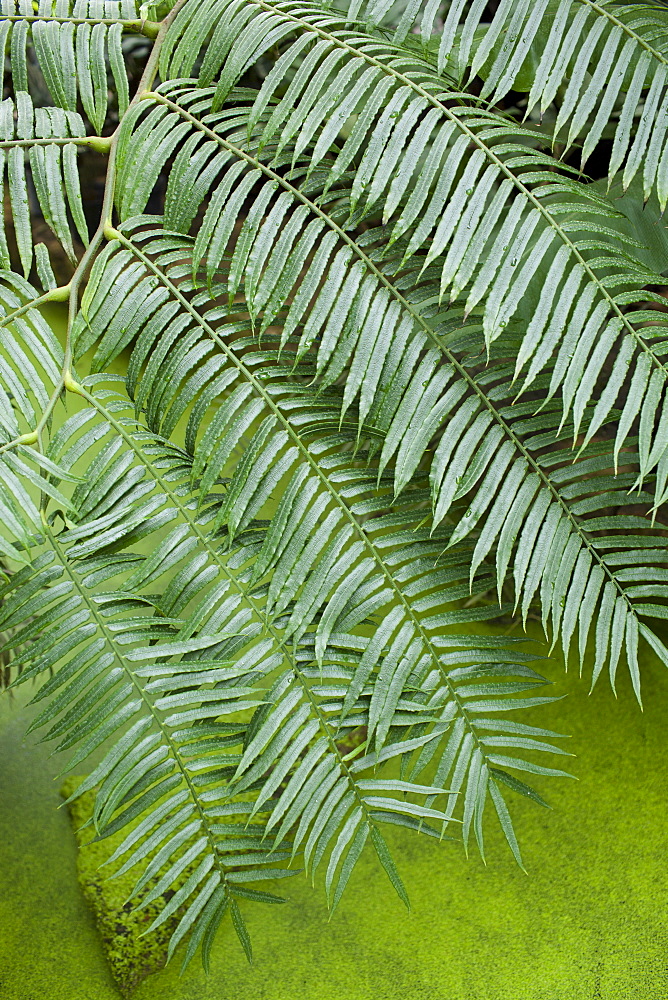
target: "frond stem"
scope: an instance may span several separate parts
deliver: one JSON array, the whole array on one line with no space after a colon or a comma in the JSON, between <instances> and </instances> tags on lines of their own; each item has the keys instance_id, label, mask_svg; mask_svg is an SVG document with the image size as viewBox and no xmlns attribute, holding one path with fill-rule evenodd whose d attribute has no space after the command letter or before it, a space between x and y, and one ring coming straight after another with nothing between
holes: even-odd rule
<instances>
[{"instance_id":1,"label":"frond stem","mask_svg":"<svg viewBox=\"0 0 668 1000\"><path fill-rule=\"evenodd\" d=\"M82 137L66 137L34 138L7 140L0 141L0 150L22 147L49 146L53 145L62 146L70 144L92 147L95 151L101 152L108 148L110 141L108 137L93 135Z\"/></svg>"}]
</instances>

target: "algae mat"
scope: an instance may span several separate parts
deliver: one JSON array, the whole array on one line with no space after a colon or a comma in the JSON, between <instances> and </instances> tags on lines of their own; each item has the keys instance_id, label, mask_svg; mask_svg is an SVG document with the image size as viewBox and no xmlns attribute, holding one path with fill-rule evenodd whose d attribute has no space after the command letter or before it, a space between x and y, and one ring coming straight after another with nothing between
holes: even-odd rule
<instances>
[{"instance_id":1,"label":"algae mat","mask_svg":"<svg viewBox=\"0 0 668 1000\"><path fill-rule=\"evenodd\" d=\"M645 713L639 713L625 684L618 703L603 685L588 699L584 682L558 676L553 690L572 696L540 711L540 722L573 735L569 748L579 755L570 768L581 780L545 782L542 786L555 810L550 812L520 801L515 811L530 877L520 873L503 849L491 820L487 870L474 857L467 861L457 846L395 835L391 843L411 895L412 912L407 916L370 855L364 856L337 913L329 924L321 898L298 877L289 885L290 906L246 908L255 948L256 964L249 968L228 926L217 942L209 979L194 964L183 979L176 964L143 982L135 1000L594 1000L666 1000L668 993L668 892L665 808L668 773L665 720L668 715L668 673L650 664L644 679ZM57 767L45 750L19 738L24 724L4 707L0 734L2 815L0 821L0 997L4 1000L118 1000L93 926L76 883L73 839L52 776Z\"/></svg>"}]
</instances>

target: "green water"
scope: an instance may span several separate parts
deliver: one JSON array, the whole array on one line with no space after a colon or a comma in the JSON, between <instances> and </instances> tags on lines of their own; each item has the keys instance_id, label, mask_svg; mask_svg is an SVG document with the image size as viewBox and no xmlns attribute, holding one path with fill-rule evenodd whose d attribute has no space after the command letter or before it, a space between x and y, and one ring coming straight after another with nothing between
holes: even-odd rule
<instances>
[{"instance_id":1,"label":"green water","mask_svg":"<svg viewBox=\"0 0 668 1000\"><path fill-rule=\"evenodd\" d=\"M641 715L625 684L618 703L604 685L587 699L585 683L555 673L555 692L571 696L534 714L535 721L573 735L570 748L578 755L570 767L580 781L552 780L541 785L555 809L550 812L518 800L515 811L529 876L515 868L492 818L488 824L488 868L474 857L467 861L458 845L442 845L398 832L390 840L411 896L412 912L407 915L370 854L363 856L341 905L329 924L322 898L299 876L288 885L289 906L245 908L255 947L255 966L249 968L228 925L216 945L209 979L195 965L180 979L177 963L142 984L135 1000L586 1000L664 1000L668 995L668 938L665 801L668 774L664 720L668 703L668 674L652 662L644 674L645 711ZM4 703L0 725L1 772L0 869L3 874L0 901L0 997L4 1000L115 1000L118 996L105 967L97 936L76 883L73 838L52 777L57 766L44 749L21 737L26 721Z\"/></svg>"}]
</instances>

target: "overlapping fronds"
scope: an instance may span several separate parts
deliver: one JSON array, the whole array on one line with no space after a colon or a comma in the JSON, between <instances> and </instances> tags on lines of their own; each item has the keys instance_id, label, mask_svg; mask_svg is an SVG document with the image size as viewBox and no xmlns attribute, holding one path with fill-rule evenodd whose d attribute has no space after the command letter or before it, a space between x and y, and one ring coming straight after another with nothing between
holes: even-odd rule
<instances>
[{"instance_id":1,"label":"overlapping fronds","mask_svg":"<svg viewBox=\"0 0 668 1000\"><path fill-rule=\"evenodd\" d=\"M555 162L533 148L519 127L472 107L451 108L439 91L443 81L403 75L383 52L368 55L364 41L355 44L347 29L323 31L317 10L290 14L290 4L276 4L270 17L260 4L257 18L249 21L248 5L229 59L223 46L212 67L221 78L209 101L212 115L244 68L238 53L253 52L253 57L279 33L298 33L265 80L247 114L248 138L235 137L236 146L222 135L225 125L200 120L209 110L200 92L177 83L159 87L152 118L160 144L144 181L141 160L129 155L119 209L125 219L142 211L159 163L192 131L189 148L200 147L197 157L180 156L175 178L203 175L196 193L202 198L231 154L262 170L268 179L285 186L274 168L283 158L294 165L298 153L308 159L306 185L319 165L327 172L311 201L328 194L334 200L337 185L359 157L349 195L349 214L336 220L344 230L370 216L387 226L386 247L402 250L395 270L417 262L423 270L433 262L440 271L439 295L464 300L467 313L481 305L486 342L491 345L515 318L527 319L527 330L515 364L519 391L526 390L557 354L549 395L562 391L567 417L572 400L566 384L569 375L592 390L606 365L614 366L609 391L595 417L600 420L623 398L622 383L631 358L637 368L633 399L651 435L656 421L655 389L663 397L666 384L665 336L646 306L656 298L646 287L662 280L633 257L632 239L619 237L605 219L614 219L614 208L595 192L555 170ZM180 44L165 48L163 72L191 72L201 49L191 8L185 7L171 29ZM211 202L195 252L209 248L210 270L214 270L224 247L223 226L215 233L217 200ZM365 108L332 160L330 148L335 135L360 102ZM329 84L340 60L353 78L341 94ZM279 102L271 103L277 88L295 73ZM217 0L217 11L236 10L236 2ZM192 219L168 218L179 229ZM373 127L373 140L361 151L365 136ZM138 135L148 135L149 123L144 122ZM596 421L582 431L594 435ZM574 354L577 343L590 349ZM132 114L123 127L132 128ZM599 350L590 350L596 336Z\"/></svg>"},{"instance_id":2,"label":"overlapping fronds","mask_svg":"<svg viewBox=\"0 0 668 1000\"><path fill-rule=\"evenodd\" d=\"M47 0L34 4L28 0L2 0L0 7L0 37L3 49L9 48L11 58L10 67L12 85L15 93L38 89L43 80L54 106L69 112L77 113L79 101L95 130L101 134L107 115L109 90L108 75L112 78L118 113L123 114L129 102L128 83L122 46L122 32L137 32L155 35L157 26L152 23L147 24L135 0L67 0L57 3Z\"/></svg>"},{"instance_id":3,"label":"overlapping fronds","mask_svg":"<svg viewBox=\"0 0 668 1000\"><path fill-rule=\"evenodd\" d=\"M605 193L549 152L582 140L585 161L602 136L613 139L609 168L664 205L666 34L661 10L577 0L498 4L489 24L483 2L436 4L353 4L343 10L282 0L186 0L144 9L125 2L23 3L3 4L0 31L11 56L11 94L2 104L0 151L8 166L9 205L23 277L4 269L0 291L0 559L0 659L12 649L15 683L38 682L34 726L78 767L110 742L77 794L96 788L91 837L126 830L109 871L137 867L136 904L172 894L157 921L179 916L169 954L187 937L186 963L200 946L205 963L225 912L250 955L240 903L282 901L253 883L305 871L322 879L333 909L367 843L405 903L408 896L382 833L386 824L484 849L484 819L493 809L512 852L522 862L505 792L543 799L515 775L565 776L542 755L564 753L552 732L516 717L551 700L541 666L519 637L495 633L539 616L551 642L615 684L623 662L640 700L640 638L668 665L660 628L668 613L668 406L663 277ZM87 145L110 156L101 217L90 243L76 174ZM57 289L45 246L34 251L39 290L29 282L33 261L29 191L72 260L73 279ZM156 38L137 93L129 99L122 33ZM545 113L545 137L493 103L519 89ZM43 304L68 300L69 316L64 349L42 317ZM38 66L55 106L47 108L31 73ZM146 214L164 189L164 212Z\"/></svg>"},{"instance_id":4,"label":"overlapping fronds","mask_svg":"<svg viewBox=\"0 0 668 1000\"><path fill-rule=\"evenodd\" d=\"M601 138L614 138L608 170L609 182L624 165L624 187L642 169L646 198L657 185L663 207L668 199L668 188L665 178L668 47L668 20L665 7L655 4L624 4L611 0L501 0L490 19L488 3L456 0L448 4L412 0L407 3L393 35L396 40L404 42L413 23L418 27L424 47L435 56L438 73L445 73L465 85L477 76L483 80L479 96L495 105L513 89L528 93L525 117L538 110L541 118L559 95L560 102L555 120L549 124L553 137L564 143L566 152L575 142L582 146L580 160L583 168ZM394 6L393 0L375 0L366 4L357 1L350 6L349 17L361 17L370 25L380 24ZM642 117L636 130L634 119L639 111Z\"/></svg>"},{"instance_id":5,"label":"overlapping fronds","mask_svg":"<svg viewBox=\"0 0 668 1000\"><path fill-rule=\"evenodd\" d=\"M421 489L392 514L390 493L348 455L315 463L310 474L297 470L270 525L252 520L278 482L271 463L286 443L268 438L265 418L223 491L220 454L249 426L238 409L245 393L231 389L251 364L251 392L268 357L229 354L204 362L182 393L173 390L216 344L209 339L206 319L161 320L179 335L175 356L162 350L165 325L140 330L132 371L143 372L132 392L144 403L150 423L161 429L194 402L186 438L193 443L200 428L212 445L192 455L139 428L123 400L102 387L76 390L91 405L71 416L53 436L44 454L23 444L48 474L32 485L47 492L53 511L44 518L30 499L37 555L7 581L2 597L1 629L16 629L10 639L21 684L53 671L34 699L45 704L32 728L48 727L45 738L72 754L65 768L78 768L104 741L116 737L113 747L76 793L98 786L94 819L98 837L139 821L113 859L125 868L145 863L136 887L141 906L159 897L167 886L177 890L159 920L183 911L172 945L192 930L187 959L202 940L206 956L213 928L231 907L236 928L248 948L238 897L273 901L246 884L262 877L265 865L287 860L299 849L311 873L326 862L325 886L335 906L367 837L369 837L402 899L406 894L379 828L389 822L442 838L442 826L459 818L483 850L482 811L490 794L515 854L521 857L500 785L536 797L507 767L548 774L557 772L521 755L555 747L536 737L553 735L506 719L502 713L552 700L531 691L544 683L510 641L442 635L444 625L489 617L489 609L457 610L455 601L467 592L468 561L460 556L435 569L448 538L414 530L423 513ZM144 272L128 272L99 316L96 299L86 303L84 329L102 334L117 321L138 280L146 297ZM329 423L333 438L340 437L337 411L317 413L317 426L305 427L301 455L331 450L321 429ZM345 734L365 726L368 753L348 766ZM91 282L100 296L113 269L114 253L104 255ZM383 777L376 770L385 762L401 757L411 776ZM282 403L303 423L310 407L292 395ZM437 774L427 785L416 783L430 761L437 764ZM249 729L237 717L261 705ZM352 497L347 526L333 531L347 509L344 497ZM11 450L0 455L4 470L17 462ZM183 255L183 242L172 242L170 260ZM251 424L271 397L262 393ZM271 866L271 879L295 872ZM137 543L156 537L143 557ZM211 405L228 395L209 423ZM295 839L285 852L284 835L291 831ZM257 455L258 465L248 466L248 455Z\"/></svg>"},{"instance_id":6,"label":"overlapping fronds","mask_svg":"<svg viewBox=\"0 0 668 1000\"><path fill-rule=\"evenodd\" d=\"M376 670L388 670L386 683L371 701L368 715L356 714L351 726L366 725L369 744L382 752L392 727L418 724L419 701L402 703L404 688L416 670L426 671L414 689L423 690L430 675L447 707L436 699L429 709L440 718L456 709L440 651L454 642L441 637L443 628L497 615L495 607L457 608L454 602L469 594L469 550L454 554L442 569L438 564L451 533L419 529L428 492L416 486L396 502L386 480L378 484L376 471L366 468L359 448L357 422L340 422L340 393L313 401L306 382L280 377L283 369L274 351L252 351L249 337L230 338L245 331L247 320L243 314L229 318L211 302L210 292L198 296L186 263L187 241L142 231L134 242L121 236L97 262L91 282L96 294L84 297L81 329L86 347L91 331L120 350L119 329L128 325L127 303L152 301L150 310L140 310L143 318L129 366L129 389L154 432L172 432L187 406L191 408L184 441L202 504L234 456L235 448L246 437L245 448L215 512L214 525L234 540L253 528L254 520L281 485L281 498L265 537L252 534L255 557L249 584L260 588L270 620L280 620L284 642L302 642L311 629L318 672L326 669L323 663L331 637L376 617L381 621L373 643L355 642L364 655L340 708L342 726ZM215 395L226 397L198 438L198 429ZM471 652L449 653L445 662L466 661ZM489 589L492 581L488 574L477 581L478 593ZM305 380L314 373L307 362L299 374ZM173 308L181 296L188 311Z\"/></svg>"},{"instance_id":7,"label":"overlapping fronds","mask_svg":"<svg viewBox=\"0 0 668 1000\"><path fill-rule=\"evenodd\" d=\"M192 247L194 268L206 254L206 272L210 283L230 249L225 290L230 301L242 286L245 305L262 331L271 323L284 322L281 344L299 332L297 358L315 344L315 375L321 388L345 378L339 416L358 401L358 436L368 425L379 433L378 476L392 463L395 496L399 495L429 451L432 521L440 525L457 499L467 498L468 509L453 535L455 540L482 529L470 575L498 542L498 587L501 592L515 542L513 576L517 602L525 614L542 581L544 617L559 630L564 615L566 650L579 615L582 658L598 599L605 600L593 677L597 677L609 648L612 680L623 643L638 696L637 645L639 630L651 636L601 553L592 548L586 523L569 508L541 461L540 444L552 450L560 440L566 444L557 461L571 462L569 443L586 427L583 447L606 425L631 363L630 338L618 338L619 327L613 320L601 329L609 302L601 299L585 326L600 332L597 345L571 327L556 359L543 356L542 372L533 371L532 383L549 391L540 416L528 421L537 404L512 407L516 372L540 316L550 345L557 325L567 326L562 297L552 322L537 310L522 343L514 348L515 367L494 384L495 369L488 369L480 386L448 348L438 318L425 314L424 303L439 301L427 255L416 260L424 266L410 274L399 240L394 253L388 251L382 230L368 230L363 239L345 239L351 192L344 179L328 192L335 210L317 196L331 176L294 161L289 179L280 171L285 162L275 156L267 168L250 145L242 150L238 104L229 112L218 112L213 130L192 111L208 106L200 91L187 91L188 117L178 115L179 104L159 105L138 128L161 128L164 160L179 140L184 144L169 176L166 228L187 229L192 219L179 213L178 192L195 189L203 199L208 183L214 192ZM645 355L640 356L617 431L602 463L614 476L623 447L625 463L631 442L629 435L646 393L637 452L626 488L654 480L654 497L646 492L632 499L616 493L619 503L660 505L664 498L668 468L665 427L654 425L664 388L660 369L651 378ZM122 143L119 152L119 209L122 215L142 207L152 181L151 174ZM138 328L128 324L129 315L142 316L132 303L145 303L148 294L137 286L131 295L118 289L122 320L112 324L102 343L117 345L121 328L130 340ZM617 354L605 393L593 404L594 387L611 349ZM576 321L595 296L578 295L581 277L565 276L571 287ZM238 239L233 231L239 202L253 199ZM110 284L93 278L98 310L109 301ZM168 292L154 288L157 271L146 277L156 308ZM555 567L565 560L553 595L547 591ZM114 276L132 261L130 246L126 256L112 266ZM549 402L561 386L565 407ZM654 552L663 545L662 534L655 528ZM535 250L527 251L525 269L533 267ZM176 242L165 246L169 254L180 257ZM591 603L592 616L583 611L582 595ZM308 252L313 257L305 274L302 264ZM394 285L388 277L399 272L404 278ZM271 461L277 477L287 470ZM221 470L227 454L222 453L215 473ZM190 255L190 244L184 244L181 256ZM495 503L495 489L505 485ZM647 327L655 336L664 329Z\"/></svg>"},{"instance_id":8,"label":"overlapping fronds","mask_svg":"<svg viewBox=\"0 0 668 1000\"><path fill-rule=\"evenodd\" d=\"M82 203L77 162L77 145L87 145L84 122L76 111L64 111L59 108L34 107L29 94L18 91L16 103L9 97L0 104L0 175L4 183L6 170L14 233L24 274L29 275L33 260L33 243L27 173L27 167L42 215L63 246L72 262L76 260L70 227L72 219L79 238L85 245L88 235ZM3 267L8 268L10 261L4 219L0 228L0 251Z\"/></svg>"},{"instance_id":9,"label":"overlapping fronds","mask_svg":"<svg viewBox=\"0 0 668 1000\"><path fill-rule=\"evenodd\" d=\"M299 848L312 873L326 859L325 885L335 906L368 836L402 899L407 896L378 827L386 821L439 837L456 810L459 791L465 840L472 828L482 851L482 813L490 793L517 858L519 851L499 784L536 796L505 769L561 774L517 755L518 749L557 752L542 737L554 734L488 716L552 700L531 692L544 681L506 641L438 638L434 615L421 621L417 609L453 604L468 573L464 559L435 574L430 567L444 540L413 532L415 513L394 519L391 535L382 516L351 545L350 531L331 538L332 512L322 500L322 482L302 476L302 512L282 504L268 527L251 522L230 547L230 526L220 517L246 463L240 460L225 494L218 488L200 504L191 499L192 456L139 429L123 401L105 389L81 390L92 406L73 415L54 436L46 454L59 484L90 455L65 509L42 521L50 549L12 577L2 592L2 629L27 621L13 641L23 649L14 659L21 684L57 667L33 700L46 703L31 728L49 727L44 737L72 754L65 767L77 768L107 739L116 742L75 794L99 786L93 818L100 837L138 821L114 856L126 869L147 860L135 890L145 905L171 886L177 890L158 921L184 908L171 948L191 929L191 951L229 903L242 941L246 940L235 899L272 900L245 883L295 874L294 868L257 867L291 859ZM378 489L339 461L329 477L369 500ZM367 754L349 765L339 742L360 726L367 727ZM409 779L377 776L378 766L401 755L405 764L414 755ZM392 608L369 637L346 631L388 606ZM327 630L306 634L305 608L313 615L315 605ZM426 785L415 782L438 751L438 774ZM388 560L371 568L374 534ZM398 583L412 578L408 597L397 607ZM337 571L342 564L355 572L355 592ZM475 610L448 613L457 622L478 618ZM154 537L148 557L137 554L136 543ZM260 706L249 728L238 717ZM152 591L162 578L170 581L159 595ZM434 805L451 781L444 805ZM257 583L273 570L268 588ZM159 371L154 392L164 385Z\"/></svg>"},{"instance_id":10,"label":"overlapping fronds","mask_svg":"<svg viewBox=\"0 0 668 1000\"><path fill-rule=\"evenodd\" d=\"M209 2L209 8L223 18L218 37L209 38L205 22L193 16L192 8L184 10L163 53L163 77L187 76L201 63L199 82L205 85L213 80L223 56L228 58L227 72L221 75L221 91L263 52L262 37L271 35L271 44L280 44L290 33L289 22L303 30L305 15L322 39L349 45L351 54L365 53L368 62L393 55L396 71L418 83L404 49L403 61L392 52L393 46L366 39L355 26L361 22L371 29L381 24L394 45L409 42L412 24L420 29L423 57L434 61L439 75L461 87L477 76L483 78L479 97L494 105L514 89L528 92L525 117L538 107L541 117L559 95L560 101L555 121L549 124L552 137L564 141L566 151L575 143L582 144L581 163L583 167L602 137L608 138L610 124L614 121L614 140L608 174L610 183L623 164L625 188L642 167L646 198L657 185L663 207L668 199L668 186L665 180L668 47L668 19L664 6L648 4L621 4L613 0L518 0L503 0L489 19L489 5L481 0L453 0L445 5L437 0L407 0L402 9L392 0L352 0L345 22L300 5L264 0L256 0L256 16L246 4ZM345 86L359 77L344 55L330 51L331 70ZM345 95L350 116L367 88L361 83ZM234 35L245 29L249 45L231 53ZM208 49L205 60L198 58L203 45ZM640 108L642 115L637 129L634 120ZM419 55L411 45L414 60Z\"/></svg>"},{"instance_id":11,"label":"overlapping fronds","mask_svg":"<svg viewBox=\"0 0 668 1000\"><path fill-rule=\"evenodd\" d=\"M146 475L146 468L120 455L116 424L131 434L133 422L118 414L106 422L96 410L83 410L67 421L52 441L50 453L66 462L94 451L87 473L74 490L65 518L70 529L60 533L46 520L43 529L51 544L48 551L11 578L3 592L2 627L28 619L21 640L32 639L13 663L22 665L20 684L59 665L33 700L46 704L31 728L49 727L44 738L55 741L59 751L72 751L67 767L79 767L107 738L118 738L75 794L99 785L93 820L97 835L118 831L139 818L110 862L123 857L122 871L144 862L135 890L144 906L170 888L177 890L153 926L177 911L184 913L173 940L174 946L199 917L200 939L208 922L218 921L229 903L236 914L236 885L243 896L246 882L258 879L258 866L290 856L252 850L264 828L256 824L237 833L225 817L245 818L243 802L213 814L211 804L221 797L220 786L236 761L228 749L242 743L247 727L237 715L262 703L262 695L253 685L276 665L265 644L251 643L256 634L226 581L215 583L191 616L179 621L173 613L184 596L177 583L171 588L171 616L163 615L155 600L141 594L141 589L171 567L164 554L158 563L132 553L131 544L173 522L179 513ZM180 565L196 545L183 525L169 533L171 565ZM125 575L121 591L94 592L94 584ZM204 674L211 687L191 693L193 679ZM228 834L234 834L239 847L233 854ZM272 877L295 873L272 868ZM118 413L118 403L108 402L109 411ZM213 731L205 720L218 719ZM119 485L120 466L127 474Z\"/></svg>"}]
</instances>

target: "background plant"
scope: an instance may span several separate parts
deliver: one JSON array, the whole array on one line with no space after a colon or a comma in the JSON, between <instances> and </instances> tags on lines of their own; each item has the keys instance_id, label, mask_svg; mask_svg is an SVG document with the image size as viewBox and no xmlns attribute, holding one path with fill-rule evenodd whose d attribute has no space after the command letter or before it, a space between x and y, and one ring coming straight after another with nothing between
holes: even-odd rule
<instances>
[{"instance_id":1,"label":"background plant","mask_svg":"<svg viewBox=\"0 0 668 1000\"><path fill-rule=\"evenodd\" d=\"M544 801L514 774L565 775L540 763L543 753L563 754L555 734L508 714L551 700L514 625L538 615L553 646L615 682L622 662L640 701L639 644L668 661L657 627L668 613L664 507L668 494L668 411L663 283L668 40L663 6L574 0L326 5L260 0L191 0L139 9L130 2L3 0L0 29L9 63L0 136L9 225L3 235L0 453L1 557L6 561L0 619L17 684L38 679L36 720L73 770L97 755L76 796L95 788L94 837L128 831L110 870L138 867L138 906L175 891L153 926L178 913L171 950L187 937L186 963L201 944L204 962L225 912L250 956L240 903L282 901L254 882L295 875L294 858L313 876L322 873L330 906L335 907L368 840L403 901L408 897L381 831L388 822L438 839L454 834L484 852L483 816L494 809L518 863L522 859L505 798L511 791ZM106 157L106 179L97 220L80 192L87 156ZM62 345L39 310L53 301L70 304L66 343ZM53 241L35 242L37 208L70 262L67 281ZM476 631L476 622L495 619L499 630Z\"/></svg>"}]
</instances>

